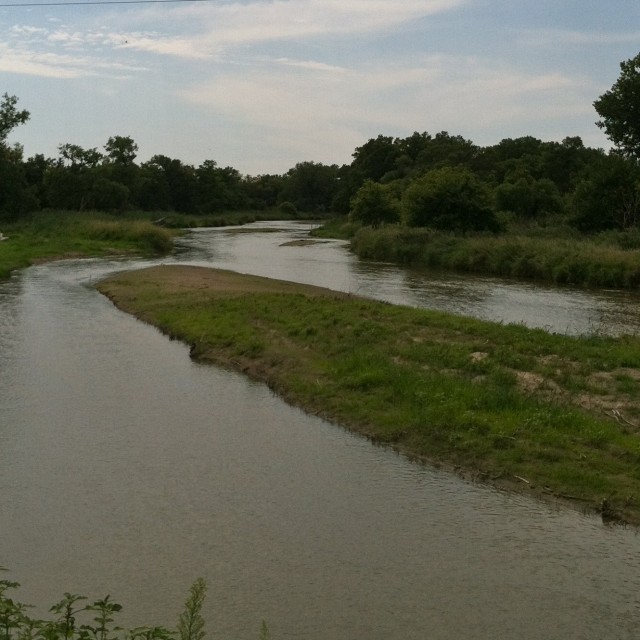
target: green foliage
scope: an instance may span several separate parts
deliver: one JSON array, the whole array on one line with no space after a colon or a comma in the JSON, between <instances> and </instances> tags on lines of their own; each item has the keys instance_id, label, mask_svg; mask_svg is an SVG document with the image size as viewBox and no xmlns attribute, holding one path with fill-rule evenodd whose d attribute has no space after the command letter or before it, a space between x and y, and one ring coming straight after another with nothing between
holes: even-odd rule
<instances>
[{"instance_id":1,"label":"green foliage","mask_svg":"<svg viewBox=\"0 0 640 640\"><path fill-rule=\"evenodd\" d=\"M512 176L496 188L495 193L496 206L498 210L510 211L519 216L529 219L537 218L560 211L563 205L559 191L555 184L547 178L535 179L528 174Z\"/></svg>"},{"instance_id":2,"label":"green foliage","mask_svg":"<svg viewBox=\"0 0 640 640\"><path fill-rule=\"evenodd\" d=\"M261 629L259 637L260 640L271 640L271 635L267 625L265 621L263 620L262 622Z\"/></svg>"},{"instance_id":3,"label":"green foliage","mask_svg":"<svg viewBox=\"0 0 640 640\"><path fill-rule=\"evenodd\" d=\"M91 190L90 203L91 208L103 211L118 211L126 208L129 198L129 189L122 183L104 178L98 178L94 183Z\"/></svg>"},{"instance_id":4,"label":"green foliage","mask_svg":"<svg viewBox=\"0 0 640 640\"><path fill-rule=\"evenodd\" d=\"M337 176L339 168L335 165L326 165L314 162L301 162L287 172L279 198L293 202L299 211L323 213L330 210L338 185Z\"/></svg>"},{"instance_id":5,"label":"green foliage","mask_svg":"<svg viewBox=\"0 0 640 640\"><path fill-rule=\"evenodd\" d=\"M9 597L8 592L19 587L19 583L7 580L0 580L0 640L174 640L177 635L182 640L201 640L205 637L204 624L201 611L206 591L206 586L203 579L199 578L194 582L175 631L159 626L144 626L131 629L125 629L115 624L116 617L122 610L122 605L113 601L109 595L90 604L86 603L87 598L76 594L65 593L63 598L48 610L54 615L53 619L44 620L33 618L27 615L27 606Z\"/></svg>"},{"instance_id":6,"label":"green foliage","mask_svg":"<svg viewBox=\"0 0 640 640\"><path fill-rule=\"evenodd\" d=\"M495 215L489 204L489 190L470 170L462 168L444 167L429 172L409 185L402 199L407 224L411 227L430 227L436 229L463 232L475 230L485 230L498 231L498 224Z\"/></svg>"},{"instance_id":7,"label":"green foliage","mask_svg":"<svg viewBox=\"0 0 640 640\"><path fill-rule=\"evenodd\" d=\"M60 144L56 161L36 155L24 162L19 145L9 149L5 140L14 127L28 120L29 112L17 109L17 97L5 94L0 105L0 189L0 221L16 219L39 207L113 211L139 210L205 216L229 211L266 210L290 201L297 210L315 215L336 212L368 225L395 221L398 215L379 187L364 186L368 182L406 190L404 221L410 226L426 226L462 233L480 230L498 231L502 227L491 208L496 204L502 218L509 214L517 221L555 217L586 233L611 228L627 228L638 223L637 191L598 175L606 156L602 150L586 148L579 137L567 137L561 142L544 142L531 136L505 140L483 149L461 136L442 131L438 133L416 132L405 138L378 135L355 149L352 162L341 167L309 161L299 163L282 175L243 176L231 167L220 167L210 158L197 167L159 153L140 165L136 164L138 146L130 136L110 136L103 151L70 143ZM620 80L595 103L602 119L599 123L618 147L622 163L638 157L640 126L635 108L640 66L640 55L623 63Z\"/></svg>"},{"instance_id":8,"label":"green foliage","mask_svg":"<svg viewBox=\"0 0 640 640\"><path fill-rule=\"evenodd\" d=\"M497 236L483 234L461 236L429 229L394 227L375 229L369 227L357 230L351 242L352 250L361 258L385 261L459 271L593 287L637 288L640 284L640 254L634 250L640 243L637 232L610 233L585 239L555 230L554 238L509 234Z\"/></svg>"},{"instance_id":9,"label":"green foliage","mask_svg":"<svg viewBox=\"0 0 640 640\"><path fill-rule=\"evenodd\" d=\"M3 225L2 230L10 239L0 243L0 277L7 277L12 270L27 266L36 260L60 258L69 255L78 256L111 255L115 253L153 255L161 255L169 252L173 247L172 232L139 218L128 219L119 214L117 220L94 212L40 211L10 224Z\"/></svg>"},{"instance_id":10,"label":"green foliage","mask_svg":"<svg viewBox=\"0 0 640 640\"><path fill-rule=\"evenodd\" d=\"M34 192L30 189L21 163L15 158L15 154L0 144L0 222L12 222L38 206L38 200Z\"/></svg>"},{"instance_id":11,"label":"green foliage","mask_svg":"<svg viewBox=\"0 0 640 640\"><path fill-rule=\"evenodd\" d=\"M30 114L27 110L17 110L18 97L4 93L0 105L0 146L4 146L8 136L15 127L28 121Z\"/></svg>"},{"instance_id":12,"label":"green foliage","mask_svg":"<svg viewBox=\"0 0 640 640\"><path fill-rule=\"evenodd\" d=\"M620 63L621 74L610 90L601 95L593 104L601 119L596 124L604 130L609 138L623 154L640 160L640 113L638 109L638 104L640 92L640 54Z\"/></svg>"},{"instance_id":13,"label":"green foliage","mask_svg":"<svg viewBox=\"0 0 640 640\"><path fill-rule=\"evenodd\" d=\"M204 629L205 623L202 614L202 608L206 594L207 586L203 578L198 578L191 587L189 596L186 601L183 611L179 618L177 629L180 640L203 640L206 634Z\"/></svg>"},{"instance_id":14,"label":"green foliage","mask_svg":"<svg viewBox=\"0 0 640 640\"><path fill-rule=\"evenodd\" d=\"M292 203L288 201L284 201L278 205L278 210L287 216L295 217L298 213L297 207Z\"/></svg>"},{"instance_id":15,"label":"green foliage","mask_svg":"<svg viewBox=\"0 0 640 640\"><path fill-rule=\"evenodd\" d=\"M388 186L367 180L358 191L352 202L349 216L352 221L375 227L385 224L398 222L400 218L400 209L399 202Z\"/></svg>"},{"instance_id":16,"label":"green foliage","mask_svg":"<svg viewBox=\"0 0 640 640\"><path fill-rule=\"evenodd\" d=\"M104 148L107 153L108 159L112 162L119 165L132 165L136 157L138 146L130 136L114 136L109 138Z\"/></svg>"},{"instance_id":17,"label":"green foliage","mask_svg":"<svg viewBox=\"0 0 640 640\"><path fill-rule=\"evenodd\" d=\"M601 157L597 163L593 163L584 173L581 181L577 184L572 199L574 214L569 222L582 232L589 233L610 229L626 229L640 225L640 168L638 164L615 155Z\"/></svg>"}]
</instances>

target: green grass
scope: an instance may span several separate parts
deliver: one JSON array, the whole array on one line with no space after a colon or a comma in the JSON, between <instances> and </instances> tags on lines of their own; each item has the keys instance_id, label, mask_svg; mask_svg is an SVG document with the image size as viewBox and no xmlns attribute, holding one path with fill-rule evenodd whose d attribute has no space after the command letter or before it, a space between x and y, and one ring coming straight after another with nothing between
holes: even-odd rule
<instances>
[{"instance_id":1,"label":"green grass","mask_svg":"<svg viewBox=\"0 0 640 640\"><path fill-rule=\"evenodd\" d=\"M508 485L526 478L528 491L575 498L595 508L606 499L626 520L640 524L640 402L639 397L640 341L634 338L571 338L515 326L505 326L438 312L401 307L288 283L203 269L167 267L114 276L98 286L120 306L190 344L195 357L238 369L266 383L292 403L350 427L379 442L388 443L409 454L456 466Z\"/></svg>"},{"instance_id":2,"label":"green grass","mask_svg":"<svg viewBox=\"0 0 640 640\"><path fill-rule=\"evenodd\" d=\"M42 211L33 214L15 223L1 225L0 230L9 239L0 243L0 277L7 277L11 271L40 261L72 256L100 256L114 254L158 255L169 252L173 245L171 232L153 225L149 220L131 216L112 216L91 212Z\"/></svg>"}]
</instances>

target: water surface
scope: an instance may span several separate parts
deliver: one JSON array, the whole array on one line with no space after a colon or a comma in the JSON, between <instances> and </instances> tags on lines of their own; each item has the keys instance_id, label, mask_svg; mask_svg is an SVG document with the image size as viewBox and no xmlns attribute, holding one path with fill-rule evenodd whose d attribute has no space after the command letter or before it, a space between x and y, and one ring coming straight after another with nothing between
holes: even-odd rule
<instances>
[{"instance_id":1,"label":"water surface","mask_svg":"<svg viewBox=\"0 0 640 640\"><path fill-rule=\"evenodd\" d=\"M465 482L455 476L407 460L331 424L286 405L264 387L234 373L191 362L187 348L117 310L91 287L94 281L110 271L151 263L91 260L36 266L0 283L0 561L23 586L20 596L43 612L67 590L97 598L109 593L125 606L125 624L173 624L193 580L200 575L210 583L205 612L210 638L257 638L262 619L266 620L274 638L319 640L459 638L596 639L637 637L640 620L640 539L634 530L605 527L599 519ZM170 260L234 267L233 251L240 251L242 270L372 294L376 282L387 283L381 297L397 294L418 276L379 265L359 265L339 242L305 247L280 245L299 236L298 226L291 231L271 234L199 232L184 241L184 251Z\"/></svg>"}]
</instances>

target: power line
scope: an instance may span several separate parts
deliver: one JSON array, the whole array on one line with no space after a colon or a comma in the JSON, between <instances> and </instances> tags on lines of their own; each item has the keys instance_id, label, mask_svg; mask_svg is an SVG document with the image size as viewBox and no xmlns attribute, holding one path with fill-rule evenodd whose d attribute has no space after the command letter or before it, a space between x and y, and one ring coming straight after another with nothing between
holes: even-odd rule
<instances>
[{"instance_id":1,"label":"power line","mask_svg":"<svg viewBox=\"0 0 640 640\"><path fill-rule=\"evenodd\" d=\"M96 0L92 1L84 0L74 0L69 2L35 2L13 3L0 3L0 8L44 7L63 6L72 6L111 5L134 4L172 3L195 2L210 2L215 0Z\"/></svg>"}]
</instances>

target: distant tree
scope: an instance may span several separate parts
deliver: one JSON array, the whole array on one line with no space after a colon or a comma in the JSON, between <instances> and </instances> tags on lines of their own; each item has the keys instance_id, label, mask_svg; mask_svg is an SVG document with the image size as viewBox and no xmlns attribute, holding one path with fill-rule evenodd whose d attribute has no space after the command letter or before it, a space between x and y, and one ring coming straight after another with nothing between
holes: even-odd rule
<instances>
[{"instance_id":1,"label":"distant tree","mask_svg":"<svg viewBox=\"0 0 640 640\"><path fill-rule=\"evenodd\" d=\"M164 169L160 166L154 163L145 163L140 166L139 178L136 188L134 199L136 205L146 211L166 211L171 209L171 196L169 184Z\"/></svg>"},{"instance_id":2,"label":"distant tree","mask_svg":"<svg viewBox=\"0 0 640 640\"><path fill-rule=\"evenodd\" d=\"M104 148L107 153L107 157L109 161L120 165L132 165L136 157L138 150L138 146L130 136L114 136L109 138Z\"/></svg>"},{"instance_id":3,"label":"distant tree","mask_svg":"<svg viewBox=\"0 0 640 640\"><path fill-rule=\"evenodd\" d=\"M96 148L85 149L79 145L70 143L66 143L58 145L59 157L54 165L47 170L44 180L44 190L46 201L50 206L63 209L82 210L94 207L93 200L93 187L100 174L98 168L104 157Z\"/></svg>"},{"instance_id":4,"label":"distant tree","mask_svg":"<svg viewBox=\"0 0 640 640\"><path fill-rule=\"evenodd\" d=\"M640 226L640 168L637 162L613 154L601 156L600 161L591 165L578 183L572 198L574 214L569 222L579 230L586 233L610 229L625 229Z\"/></svg>"},{"instance_id":5,"label":"distant tree","mask_svg":"<svg viewBox=\"0 0 640 640\"><path fill-rule=\"evenodd\" d=\"M17 110L18 97L4 93L0 102L0 144L5 146L8 135L15 127L28 121L30 117L30 113L26 110Z\"/></svg>"},{"instance_id":6,"label":"distant tree","mask_svg":"<svg viewBox=\"0 0 640 640\"><path fill-rule=\"evenodd\" d=\"M196 198L196 174L193 166L183 164L180 160L170 158L164 155L155 155L147 162L142 165L143 169L154 176L154 182L168 197L168 208L178 212L193 213L197 211Z\"/></svg>"},{"instance_id":7,"label":"distant tree","mask_svg":"<svg viewBox=\"0 0 640 640\"><path fill-rule=\"evenodd\" d=\"M202 213L208 213L226 210L236 210L244 206L248 206L249 200L244 188L242 176L237 170L231 167L218 167L216 162L212 160L206 160L195 170L196 184L196 196L197 210Z\"/></svg>"},{"instance_id":8,"label":"distant tree","mask_svg":"<svg viewBox=\"0 0 640 640\"><path fill-rule=\"evenodd\" d=\"M7 221L12 221L24 214L39 207L39 202L34 191L30 189L20 159L16 157L18 150L0 147L0 220Z\"/></svg>"},{"instance_id":9,"label":"distant tree","mask_svg":"<svg viewBox=\"0 0 640 640\"><path fill-rule=\"evenodd\" d=\"M90 206L101 211L120 211L127 208L129 201L129 190L124 184L102 177L98 177L95 181L92 186L90 197Z\"/></svg>"},{"instance_id":10,"label":"distant tree","mask_svg":"<svg viewBox=\"0 0 640 640\"><path fill-rule=\"evenodd\" d=\"M507 175L516 171L524 171L536 178L541 177L543 160L542 156L544 145L542 141L531 136L526 136L518 138L505 138L500 143L480 149L473 163L474 170L485 179L492 180L497 184L502 183Z\"/></svg>"},{"instance_id":11,"label":"distant tree","mask_svg":"<svg viewBox=\"0 0 640 640\"><path fill-rule=\"evenodd\" d=\"M446 130L438 133L425 144L415 160L415 166L419 169L431 169L446 166L463 166L470 167L480 149L470 141L459 135L450 135Z\"/></svg>"},{"instance_id":12,"label":"distant tree","mask_svg":"<svg viewBox=\"0 0 640 640\"><path fill-rule=\"evenodd\" d=\"M313 162L300 162L287 172L284 178L284 184L280 195L281 199L294 203L298 210L309 212L322 212L330 210L335 195L338 187L338 167L334 165L329 165Z\"/></svg>"},{"instance_id":13,"label":"distant tree","mask_svg":"<svg viewBox=\"0 0 640 640\"><path fill-rule=\"evenodd\" d=\"M419 227L430 227L436 229L463 232L475 230L485 230L498 231L499 225L490 204L490 191L469 169L457 167L444 167L429 172L411 183L404 193L402 201L408 226Z\"/></svg>"},{"instance_id":14,"label":"distant tree","mask_svg":"<svg viewBox=\"0 0 640 640\"><path fill-rule=\"evenodd\" d=\"M352 220L368 226L378 227L383 224L399 222L400 212L399 202L388 185L385 185L368 180L362 186L353 199L349 216Z\"/></svg>"},{"instance_id":15,"label":"distant tree","mask_svg":"<svg viewBox=\"0 0 640 640\"><path fill-rule=\"evenodd\" d=\"M23 164L23 169L27 184L30 190L38 200L39 204L44 207L48 205L45 188L45 176L55 165L55 160L51 158L47 158L42 154L37 154L27 159Z\"/></svg>"},{"instance_id":16,"label":"distant tree","mask_svg":"<svg viewBox=\"0 0 640 640\"><path fill-rule=\"evenodd\" d=\"M266 174L261 175L245 177L243 183L244 191L249 201L249 206L258 209L264 209L276 206L277 203L283 199L280 196L284 186L285 179L282 175Z\"/></svg>"},{"instance_id":17,"label":"distant tree","mask_svg":"<svg viewBox=\"0 0 640 640\"><path fill-rule=\"evenodd\" d=\"M0 220L11 220L15 219L29 210L38 206L37 199L28 187L22 164L22 147L18 145L11 146L7 144L7 139L12 130L19 125L27 122L30 116L29 111L17 109L18 98L4 93L0 102Z\"/></svg>"},{"instance_id":18,"label":"distant tree","mask_svg":"<svg viewBox=\"0 0 640 640\"><path fill-rule=\"evenodd\" d=\"M58 145L60 157L59 163L74 170L79 170L97 167L104 157L96 148L85 149L79 145L68 143Z\"/></svg>"},{"instance_id":19,"label":"distant tree","mask_svg":"<svg viewBox=\"0 0 640 640\"><path fill-rule=\"evenodd\" d=\"M601 95L593 104L601 119L595 124L602 128L621 154L640 159L640 54L620 63L621 74L610 90Z\"/></svg>"},{"instance_id":20,"label":"distant tree","mask_svg":"<svg viewBox=\"0 0 640 640\"><path fill-rule=\"evenodd\" d=\"M360 181L357 188L367 179L378 182L388 173L395 171L397 167L396 162L400 154L400 149L392 137L388 136L379 135L376 139L371 139L361 146L356 148L353 154L354 159L351 164L351 167L358 177Z\"/></svg>"},{"instance_id":21,"label":"distant tree","mask_svg":"<svg viewBox=\"0 0 640 640\"><path fill-rule=\"evenodd\" d=\"M562 209L563 203L559 191L554 182L546 178L536 179L526 172L508 176L504 182L495 189L496 206L499 210L510 211L521 217L531 219L558 212Z\"/></svg>"},{"instance_id":22,"label":"distant tree","mask_svg":"<svg viewBox=\"0 0 640 640\"><path fill-rule=\"evenodd\" d=\"M579 176L591 162L596 161L600 154L598 150L586 148L580 136L564 137L561 143L555 142L545 143L542 149L542 159L540 177L552 180L562 194L566 194L573 190L576 180Z\"/></svg>"}]
</instances>

